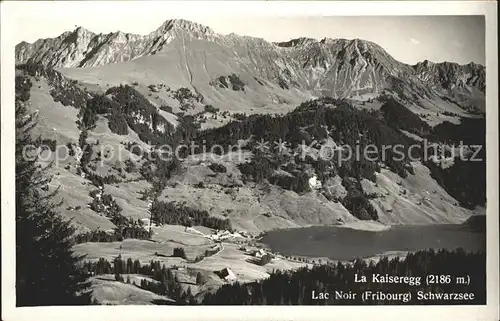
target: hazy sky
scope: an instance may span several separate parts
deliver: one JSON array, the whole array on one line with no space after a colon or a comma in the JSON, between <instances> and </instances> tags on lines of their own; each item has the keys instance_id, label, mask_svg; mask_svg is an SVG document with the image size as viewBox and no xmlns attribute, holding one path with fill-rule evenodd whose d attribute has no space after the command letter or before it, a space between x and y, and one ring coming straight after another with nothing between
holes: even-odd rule
<instances>
[{"instance_id":1,"label":"hazy sky","mask_svg":"<svg viewBox=\"0 0 500 321\"><path fill-rule=\"evenodd\" d=\"M221 16L208 16L203 14L168 10L168 1L163 7L157 10L151 10L151 7L121 6L119 12L110 13L104 10L95 10L90 13L59 5L52 10L46 10L42 13L35 9L26 11L15 17L16 29L11 35L13 42L17 43L23 40L32 42L39 38L55 37L68 30L72 30L78 25L97 33L105 33L119 30L139 34L146 34L156 29L166 20L173 18L182 18L210 26L215 32L226 34L233 32L237 34L260 37L270 41L286 41L290 39L304 36L319 39L326 37L333 38L359 38L373 41L385 48L393 57L400 61L412 64L427 59L435 62L450 61L466 64L472 61L485 65L485 23L484 16L313 16L277 17L263 16L237 16L233 15ZM72 3L65 2L68 6Z\"/></svg>"}]
</instances>

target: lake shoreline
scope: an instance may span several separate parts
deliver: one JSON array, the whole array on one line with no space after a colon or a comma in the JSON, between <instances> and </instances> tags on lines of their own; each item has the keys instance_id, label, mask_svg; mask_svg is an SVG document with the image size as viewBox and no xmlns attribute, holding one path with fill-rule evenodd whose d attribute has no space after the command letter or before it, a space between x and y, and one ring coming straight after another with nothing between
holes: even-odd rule
<instances>
[{"instance_id":1,"label":"lake shoreline","mask_svg":"<svg viewBox=\"0 0 500 321\"><path fill-rule=\"evenodd\" d=\"M374 228L362 230L343 225L315 226L275 230L267 232L260 238L258 242L274 251L286 256L316 258L322 258L337 261L349 261L356 258L367 259L386 256L396 253L406 253L428 249L445 249L452 250L458 248L462 248L466 251L486 250L486 236L483 232L471 229L467 224L441 224L439 225L393 225L383 229Z\"/></svg>"}]
</instances>

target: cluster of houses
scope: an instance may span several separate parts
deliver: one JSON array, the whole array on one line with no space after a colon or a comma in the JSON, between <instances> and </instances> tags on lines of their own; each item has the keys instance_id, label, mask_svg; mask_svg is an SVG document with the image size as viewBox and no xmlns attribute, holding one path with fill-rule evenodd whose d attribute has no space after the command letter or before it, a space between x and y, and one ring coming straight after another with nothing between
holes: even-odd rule
<instances>
[{"instance_id":1,"label":"cluster of houses","mask_svg":"<svg viewBox=\"0 0 500 321\"><path fill-rule=\"evenodd\" d=\"M239 232L232 232L225 230L221 231L217 230L214 234L210 235L209 238L215 241L221 241L232 238L247 238L248 236L241 231Z\"/></svg>"}]
</instances>

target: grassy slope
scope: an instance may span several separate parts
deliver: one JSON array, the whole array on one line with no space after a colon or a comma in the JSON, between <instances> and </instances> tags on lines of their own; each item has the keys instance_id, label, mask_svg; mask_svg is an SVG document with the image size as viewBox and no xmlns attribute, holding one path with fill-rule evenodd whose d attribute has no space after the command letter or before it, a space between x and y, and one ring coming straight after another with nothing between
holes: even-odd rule
<instances>
[{"instance_id":1,"label":"grassy slope","mask_svg":"<svg viewBox=\"0 0 500 321\"><path fill-rule=\"evenodd\" d=\"M415 171L415 175L409 175L403 180L391 171L383 170L377 177L377 183L378 187L373 186L371 182L365 181L366 185L371 185L365 189L371 192L377 193L382 196L372 201L379 213L380 221L384 223L401 224L427 224L460 223L472 215L471 211L465 209L459 206L457 201L450 196L435 180L430 177L428 168L420 164L413 164ZM401 195L400 190L406 190L406 195ZM401 185L396 184L401 181ZM389 209L393 211L386 211Z\"/></svg>"},{"instance_id":2,"label":"grassy slope","mask_svg":"<svg viewBox=\"0 0 500 321\"><path fill-rule=\"evenodd\" d=\"M120 305L152 305L154 300L164 300L174 302L167 297L158 295L149 291L141 289L133 284L128 284L116 281L114 279L114 275L99 275L99 276L91 278L92 297L101 304ZM131 275L131 282L135 282L136 284L140 284L140 281L143 277L136 275Z\"/></svg>"},{"instance_id":3,"label":"grassy slope","mask_svg":"<svg viewBox=\"0 0 500 321\"><path fill-rule=\"evenodd\" d=\"M211 163L193 156L184 161L183 165L185 169L171 179L161 197L166 201L185 202L187 205L208 211L211 215L231 218L234 228L246 230L255 234L274 228L295 227L317 224L335 224L338 218L343 218L346 226L361 229L381 229L381 225L358 220L348 213L341 204L328 201L316 192L300 195L274 187L269 189L249 183L243 184L237 163L248 160L251 155L245 154L239 159L232 153L216 161L226 165L227 173L213 173L207 166ZM267 277L273 269L293 269L305 264L279 258L264 267L248 262L249 256L239 249L239 245L226 243L222 252L197 263L187 263L184 259L154 256L155 252L169 256L175 247L182 246L190 259L213 247L213 243L201 234L187 233L179 226L154 227L154 242L141 240L129 240L113 243L86 243L77 245L75 249L78 254L87 254L87 259L95 260L101 257L111 260L119 254L124 258L138 259L145 263L152 259L159 260L168 266L177 265L187 266L193 271L205 271L209 276L209 282L201 288L191 284L193 292L210 290L225 283L212 273L227 267L236 273L239 280L245 282ZM452 198L430 178L428 171L424 166L416 165L416 175L409 175L400 186L396 183L401 179L391 172L384 170L377 177L378 188L365 181L366 189L384 196L371 201L378 209L381 222L391 224L409 224L456 223L464 220L472 213L454 205L456 201ZM51 170L55 175L51 187L62 186L58 197L64 201L59 211L84 229L97 229L106 230L114 227L110 221L87 208L91 200L88 193L95 188L88 181L76 175L75 158L70 158ZM31 109L40 111L41 120L39 129L43 137L54 138L62 142L78 143L79 131L75 123L78 110L54 102L48 92L49 88L43 80L32 87ZM135 218L148 218L147 202L139 200L139 192L151 186L145 180L105 185L105 193L109 193L123 209L123 215ZM117 304L145 304L158 297L150 292L110 280L94 280L94 288L99 301ZM126 137L110 133L106 119L100 118L95 129L90 132L88 140L94 142L98 140L103 145L119 146L124 141L142 143L132 130ZM96 171L102 174L118 174L113 168L115 160L107 160ZM187 270L179 274L188 285L193 283L193 274ZM205 188L194 187L199 181L204 181ZM81 206L80 210L67 210L69 206ZM407 189L407 195L398 195L401 188ZM424 195L430 199L417 205ZM127 179L137 178L137 174L127 175ZM122 149L126 160L131 154ZM71 163L69 171L63 168ZM207 235L210 231L200 228Z\"/></svg>"},{"instance_id":4,"label":"grassy slope","mask_svg":"<svg viewBox=\"0 0 500 321\"><path fill-rule=\"evenodd\" d=\"M88 194L93 188L88 181L77 175L75 167L76 163L75 157L67 157L67 159L61 158L59 163L55 162L49 172L54 176L49 185L49 189L53 190L59 187L59 193L56 198L57 202L62 201L59 210L64 217L71 219L81 230L95 229L99 227L104 230L115 227L108 219L99 215L87 208L87 204L92 201ZM35 134L47 139L55 139L60 144L72 143L77 144L80 133L76 124L78 110L70 106L65 106L53 100L49 93L49 86L43 78L38 81L32 79L33 83L29 105L30 112L34 112L38 110L38 124L35 128ZM66 208L80 206L81 208L77 210L69 210ZM53 157L43 164L45 164L56 159ZM65 169L66 165L70 165L69 170Z\"/></svg>"}]
</instances>

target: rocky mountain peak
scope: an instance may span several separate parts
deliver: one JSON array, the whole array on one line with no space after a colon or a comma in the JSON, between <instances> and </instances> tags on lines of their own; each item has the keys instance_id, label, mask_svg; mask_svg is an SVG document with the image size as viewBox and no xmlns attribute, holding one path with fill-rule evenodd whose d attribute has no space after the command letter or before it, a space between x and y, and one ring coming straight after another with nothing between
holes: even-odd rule
<instances>
[{"instance_id":1,"label":"rocky mountain peak","mask_svg":"<svg viewBox=\"0 0 500 321\"><path fill-rule=\"evenodd\" d=\"M91 39L97 35L94 33L82 27L77 27L74 31L70 33L65 37L62 35L60 35L64 37L63 43L73 44L77 46L78 47L83 47L87 46Z\"/></svg>"},{"instance_id":2,"label":"rocky mountain peak","mask_svg":"<svg viewBox=\"0 0 500 321\"><path fill-rule=\"evenodd\" d=\"M209 27L195 22L194 22L183 19L171 19L166 21L157 29L152 34L158 35L167 33L172 32L185 32L197 37L212 36L216 35L214 31Z\"/></svg>"},{"instance_id":3,"label":"rocky mountain peak","mask_svg":"<svg viewBox=\"0 0 500 321\"><path fill-rule=\"evenodd\" d=\"M376 95L386 88L391 88L397 85L400 91L404 88L409 92L427 93L428 84L438 85L447 89L473 86L484 92L485 84L484 67L476 64L460 65L453 63L433 63L427 60L412 66L400 62L395 59L379 45L371 41L359 39L340 39L324 38L320 41L307 37L300 37L285 42L271 43L263 39L233 34L225 36L217 34L210 27L183 19L172 19L164 22L159 28L147 35L143 36L118 32L98 35L81 27L55 38L39 40L32 44L24 42L16 46L16 63L38 62L47 67L94 67L108 64L128 61L162 52L170 46L179 46L182 40L182 46L189 49L192 41L213 42L225 50L220 51L221 64L247 65L250 69L232 72L238 74L251 71L252 76L267 80L286 90L294 87L301 90L311 90L320 95L330 95L334 97L346 97L369 94ZM206 64L206 60L183 62L182 70L186 70L190 79L197 76L193 73L193 66Z\"/></svg>"},{"instance_id":4,"label":"rocky mountain peak","mask_svg":"<svg viewBox=\"0 0 500 321\"><path fill-rule=\"evenodd\" d=\"M280 47L285 47L283 48L300 46L316 43L318 43L319 42L315 39L306 37L300 37L298 38L292 39L288 41L284 42L279 42L273 43L276 45Z\"/></svg>"}]
</instances>

